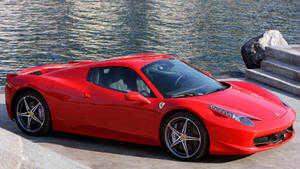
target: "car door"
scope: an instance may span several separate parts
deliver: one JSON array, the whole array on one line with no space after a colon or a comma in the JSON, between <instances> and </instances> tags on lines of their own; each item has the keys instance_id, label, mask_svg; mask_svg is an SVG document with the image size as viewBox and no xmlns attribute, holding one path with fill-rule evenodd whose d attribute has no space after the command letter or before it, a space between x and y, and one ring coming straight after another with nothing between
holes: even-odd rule
<instances>
[{"instance_id":1,"label":"car door","mask_svg":"<svg viewBox=\"0 0 300 169\"><path fill-rule=\"evenodd\" d=\"M137 73L132 69L124 67L100 67L96 68L91 68L88 74L87 80L91 83L87 87L89 91L89 104L86 115L87 115L88 123L94 130L96 132L105 137L111 138L122 137L122 140L126 140L133 141L134 136L139 136L139 139L148 140L154 138L155 129L154 122L157 116L159 115L158 100L150 89ZM147 104L136 101L130 101L125 99L125 94L133 91L138 92L149 100L152 103Z\"/></svg>"}]
</instances>

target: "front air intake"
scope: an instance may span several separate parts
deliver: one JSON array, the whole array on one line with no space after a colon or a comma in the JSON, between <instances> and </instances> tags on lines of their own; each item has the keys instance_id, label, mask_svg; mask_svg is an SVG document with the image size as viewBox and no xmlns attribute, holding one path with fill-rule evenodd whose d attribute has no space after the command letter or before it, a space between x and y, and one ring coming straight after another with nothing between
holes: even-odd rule
<instances>
[{"instance_id":1,"label":"front air intake","mask_svg":"<svg viewBox=\"0 0 300 169\"><path fill-rule=\"evenodd\" d=\"M254 141L254 145L257 147L270 145L274 145L282 142L286 140L291 136L294 131L293 126L290 126L289 128L283 131L273 134L261 137L255 138Z\"/></svg>"}]
</instances>

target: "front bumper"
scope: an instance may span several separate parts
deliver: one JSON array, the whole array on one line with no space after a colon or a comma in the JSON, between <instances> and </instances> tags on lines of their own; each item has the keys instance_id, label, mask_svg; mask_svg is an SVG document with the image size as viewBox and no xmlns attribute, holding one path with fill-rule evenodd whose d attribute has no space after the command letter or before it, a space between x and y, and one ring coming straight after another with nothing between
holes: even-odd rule
<instances>
[{"instance_id":1,"label":"front bumper","mask_svg":"<svg viewBox=\"0 0 300 169\"><path fill-rule=\"evenodd\" d=\"M255 121L256 126L252 127L245 126L238 127L237 125L233 125L229 127L218 123L211 124L209 125L213 127L207 128L210 136L210 154L215 155L240 155L251 154L262 151L268 150L279 146L287 142L293 138L295 134L294 130L291 132L285 132L284 138L280 139L276 141L260 145L255 144L255 139L274 135L278 134L281 138L283 132L286 131L292 127L296 117L296 113L292 109L288 109L287 113L283 116L277 119L270 121Z\"/></svg>"},{"instance_id":2,"label":"front bumper","mask_svg":"<svg viewBox=\"0 0 300 169\"><path fill-rule=\"evenodd\" d=\"M266 147L278 144L287 140L291 138L294 132L294 130L293 126L290 126L289 128L280 132L265 136L255 138L254 141L254 145L257 147L261 147L265 146Z\"/></svg>"}]
</instances>

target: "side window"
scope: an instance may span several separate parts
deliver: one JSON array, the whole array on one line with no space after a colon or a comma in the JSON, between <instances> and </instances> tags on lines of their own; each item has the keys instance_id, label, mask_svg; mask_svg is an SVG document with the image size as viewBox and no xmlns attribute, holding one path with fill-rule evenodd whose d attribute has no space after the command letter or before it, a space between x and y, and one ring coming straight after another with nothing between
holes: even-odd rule
<instances>
[{"instance_id":1,"label":"side window","mask_svg":"<svg viewBox=\"0 0 300 169\"><path fill-rule=\"evenodd\" d=\"M118 91L127 93L133 91L139 92L141 94L146 97L155 97L153 93L150 89L146 84L134 70L128 68L122 67L102 67L98 68L91 68L89 71L87 78L88 81L96 85L106 88Z\"/></svg>"}]
</instances>

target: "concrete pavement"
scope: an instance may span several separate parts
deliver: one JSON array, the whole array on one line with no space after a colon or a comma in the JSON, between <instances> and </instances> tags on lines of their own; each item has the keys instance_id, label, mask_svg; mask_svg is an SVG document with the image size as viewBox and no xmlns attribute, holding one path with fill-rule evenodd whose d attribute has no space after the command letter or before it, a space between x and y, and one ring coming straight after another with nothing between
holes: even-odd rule
<instances>
[{"instance_id":1,"label":"concrete pavement","mask_svg":"<svg viewBox=\"0 0 300 169\"><path fill-rule=\"evenodd\" d=\"M3 98L3 94L1 94L0 109L0 119L1 117L0 124L0 169L64 169L68 168L73 169L87 169L90 168L65 156L61 154L55 152L38 144L35 143L31 140L23 137L15 127L13 122L9 120L6 114L6 110L4 110Z\"/></svg>"},{"instance_id":2,"label":"concrete pavement","mask_svg":"<svg viewBox=\"0 0 300 169\"><path fill-rule=\"evenodd\" d=\"M86 169L90 168L86 166L68 158L65 156L57 153L32 142L31 140L26 139L7 130L0 128L1 147L0 150L0 169L37 169L41 168L46 169L67 169L65 168L75 169L79 168L82 169Z\"/></svg>"},{"instance_id":3,"label":"concrete pavement","mask_svg":"<svg viewBox=\"0 0 300 169\"><path fill-rule=\"evenodd\" d=\"M0 93L0 169L13 168L43 168L47 169L54 168L108 168L112 169L117 168L128 168L132 169L137 168L141 169L152 168L170 168L174 169L179 168L212 168L216 169L229 168L233 169L238 168L245 168L250 169L265 168L298 168L300 165L300 135L296 132L300 130L300 118L298 115L295 123L296 137L288 143L278 148L246 156L210 156L195 162L183 162L172 159L159 147L148 146L109 140L98 138L77 135L58 132L54 132L48 136L42 137L30 137L25 135L18 129L16 124L8 118L5 108L4 99L4 95ZM261 84L251 81L269 90L280 97L289 104L299 113L300 111L300 97L295 96ZM249 81L245 79L228 79L231 80L238 80Z\"/></svg>"}]
</instances>

